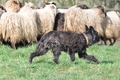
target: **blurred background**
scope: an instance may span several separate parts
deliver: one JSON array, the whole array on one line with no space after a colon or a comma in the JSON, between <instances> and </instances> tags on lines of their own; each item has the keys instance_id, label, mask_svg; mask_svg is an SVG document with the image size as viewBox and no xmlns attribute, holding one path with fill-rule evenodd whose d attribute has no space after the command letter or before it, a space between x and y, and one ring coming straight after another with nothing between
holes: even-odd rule
<instances>
[{"instance_id":1,"label":"blurred background","mask_svg":"<svg viewBox=\"0 0 120 80\"><path fill-rule=\"evenodd\" d=\"M33 2L35 5L40 7L41 6L42 6L44 1L52 1L56 2L57 6L63 8L67 8L67 7L79 4L86 4L89 8L94 6L95 5L103 5L107 8L105 9L120 9L120 0L19 0L23 3L28 2ZM7 0L0 0L0 4L4 4Z\"/></svg>"}]
</instances>

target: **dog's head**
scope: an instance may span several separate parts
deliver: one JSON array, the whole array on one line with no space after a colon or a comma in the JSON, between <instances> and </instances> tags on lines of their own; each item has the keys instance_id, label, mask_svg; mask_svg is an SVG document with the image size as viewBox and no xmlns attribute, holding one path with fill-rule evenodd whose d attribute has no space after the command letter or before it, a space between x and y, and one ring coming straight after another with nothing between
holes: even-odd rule
<instances>
[{"instance_id":1,"label":"dog's head","mask_svg":"<svg viewBox=\"0 0 120 80\"><path fill-rule=\"evenodd\" d=\"M88 29L88 26L86 26L86 32L84 33L87 37L88 41L88 46L90 46L95 43L99 42L99 39L98 32L94 30L94 29L91 25Z\"/></svg>"}]
</instances>

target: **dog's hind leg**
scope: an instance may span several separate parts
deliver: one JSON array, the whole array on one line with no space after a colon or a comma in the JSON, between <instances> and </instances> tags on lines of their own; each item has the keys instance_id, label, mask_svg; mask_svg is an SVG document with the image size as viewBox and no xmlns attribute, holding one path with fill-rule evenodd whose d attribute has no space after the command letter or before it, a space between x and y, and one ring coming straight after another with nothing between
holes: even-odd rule
<instances>
[{"instance_id":1,"label":"dog's hind leg","mask_svg":"<svg viewBox=\"0 0 120 80\"><path fill-rule=\"evenodd\" d=\"M36 52L32 52L34 53L30 53L29 62L30 63L32 63L32 59L35 57L41 55Z\"/></svg>"},{"instance_id":2,"label":"dog's hind leg","mask_svg":"<svg viewBox=\"0 0 120 80\"><path fill-rule=\"evenodd\" d=\"M32 53L31 52L29 59L29 63L32 63L32 59L37 56L40 56L46 54L47 50L44 51L40 52L42 51L38 52L37 51Z\"/></svg>"}]
</instances>

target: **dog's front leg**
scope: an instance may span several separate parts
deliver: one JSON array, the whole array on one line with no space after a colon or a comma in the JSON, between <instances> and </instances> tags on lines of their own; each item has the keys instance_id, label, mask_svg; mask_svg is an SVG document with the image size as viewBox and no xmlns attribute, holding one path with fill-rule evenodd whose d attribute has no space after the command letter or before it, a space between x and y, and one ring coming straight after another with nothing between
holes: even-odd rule
<instances>
[{"instance_id":1,"label":"dog's front leg","mask_svg":"<svg viewBox=\"0 0 120 80\"><path fill-rule=\"evenodd\" d=\"M70 57L72 62L75 61L75 53L69 53Z\"/></svg>"},{"instance_id":2,"label":"dog's front leg","mask_svg":"<svg viewBox=\"0 0 120 80\"><path fill-rule=\"evenodd\" d=\"M53 51L54 58L53 61L57 64L59 64L58 60L61 53L60 51Z\"/></svg>"},{"instance_id":3,"label":"dog's front leg","mask_svg":"<svg viewBox=\"0 0 120 80\"><path fill-rule=\"evenodd\" d=\"M94 56L90 55L85 55L85 57L84 58L90 61L92 61L98 64L100 63Z\"/></svg>"},{"instance_id":4,"label":"dog's front leg","mask_svg":"<svg viewBox=\"0 0 120 80\"><path fill-rule=\"evenodd\" d=\"M89 56L86 52L86 50L82 50L84 51L79 51L78 54L79 58L83 58L87 60L92 61L96 63L100 63L94 56L90 55Z\"/></svg>"}]
</instances>

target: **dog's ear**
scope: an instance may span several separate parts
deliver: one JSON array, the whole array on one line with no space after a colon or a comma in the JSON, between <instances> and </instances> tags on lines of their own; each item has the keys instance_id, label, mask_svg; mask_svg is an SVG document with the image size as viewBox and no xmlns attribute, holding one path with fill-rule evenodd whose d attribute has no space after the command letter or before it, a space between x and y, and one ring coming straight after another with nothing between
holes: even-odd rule
<instances>
[{"instance_id":1,"label":"dog's ear","mask_svg":"<svg viewBox=\"0 0 120 80\"><path fill-rule=\"evenodd\" d=\"M90 28L89 28L91 33L93 33L95 31L93 27L91 25Z\"/></svg>"},{"instance_id":2,"label":"dog's ear","mask_svg":"<svg viewBox=\"0 0 120 80\"><path fill-rule=\"evenodd\" d=\"M91 25L90 28L91 30L95 30L94 29Z\"/></svg>"},{"instance_id":3,"label":"dog's ear","mask_svg":"<svg viewBox=\"0 0 120 80\"><path fill-rule=\"evenodd\" d=\"M86 31L89 30L88 26L86 24L85 27Z\"/></svg>"}]
</instances>

